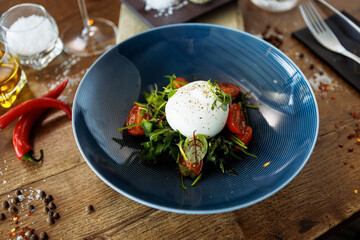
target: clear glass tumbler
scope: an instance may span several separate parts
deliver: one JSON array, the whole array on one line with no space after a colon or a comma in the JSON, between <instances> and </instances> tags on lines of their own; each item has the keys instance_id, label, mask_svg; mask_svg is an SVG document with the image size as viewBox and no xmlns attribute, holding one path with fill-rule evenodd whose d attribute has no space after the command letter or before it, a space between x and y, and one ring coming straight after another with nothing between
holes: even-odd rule
<instances>
[{"instance_id":1,"label":"clear glass tumbler","mask_svg":"<svg viewBox=\"0 0 360 240\"><path fill-rule=\"evenodd\" d=\"M265 10L273 12L282 12L287 11L293 8L298 5L299 0L250 0L253 4Z\"/></svg>"},{"instance_id":2,"label":"clear glass tumbler","mask_svg":"<svg viewBox=\"0 0 360 240\"><path fill-rule=\"evenodd\" d=\"M47 66L53 59L61 53L63 49L63 45L59 37L59 33L57 25L53 17L41 5L25 3L14 6L1 15L0 22L1 37L6 42L8 47L19 57L21 64L28 65L34 69L40 70Z\"/></svg>"},{"instance_id":3,"label":"clear glass tumbler","mask_svg":"<svg viewBox=\"0 0 360 240\"><path fill-rule=\"evenodd\" d=\"M27 80L25 75L21 68L20 63L18 58L4 43L0 41L0 105L4 108L10 108L13 103L24 86L26 84Z\"/></svg>"}]
</instances>

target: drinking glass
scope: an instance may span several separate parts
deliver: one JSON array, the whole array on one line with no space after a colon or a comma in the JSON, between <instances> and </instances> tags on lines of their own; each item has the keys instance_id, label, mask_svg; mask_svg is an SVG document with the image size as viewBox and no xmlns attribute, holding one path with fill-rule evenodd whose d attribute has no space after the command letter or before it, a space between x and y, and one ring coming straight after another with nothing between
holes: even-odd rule
<instances>
[{"instance_id":1,"label":"drinking glass","mask_svg":"<svg viewBox=\"0 0 360 240\"><path fill-rule=\"evenodd\" d=\"M293 8L298 4L299 0L250 0L252 3L261 8L268 11L275 12L280 12L287 11Z\"/></svg>"},{"instance_id":2,"label":"drinking glass","mask_svg":"<svg viewBox=\"0 0 360 240\"><path fill-rule=\"evenodd\" d=\"M4 42L0 41L0 101L0 105L5 108L10 108L27 81L26 77L20 66L19 58L8 48Z\"/></svg>"},{"instance_id":3,"label":"drinking glass","mask_svg":"<svg viewBox=\"0 0 360 240\"><path fill-rule=\"evenodd\" d=\"M28 65L34 69L39 70L44 68L57 56L62 52L63 46L59 36L58 28L54 19L41 5L26 3L14 6L1 15L0 22L0 27L2 39L6 42L8 47L15 53L17 54L21 64Z\"/></svg>"},{"instance_id":4,"label":"drinking glass","mask_svg":"<svg viewBox=\"0 0 360 240\"><path fill-rule=\"evenodd\" d=\"M87 56L96 55L101 53L111 48L115 44L117 32L117 28L111 21L101 18L89 18L84 0L78 0L79 7L81 16L81 21L70 25L64 30L61 36L64 46L64 51L68 53L83 57L83 56Z\"/></svg>"}]
</instances>

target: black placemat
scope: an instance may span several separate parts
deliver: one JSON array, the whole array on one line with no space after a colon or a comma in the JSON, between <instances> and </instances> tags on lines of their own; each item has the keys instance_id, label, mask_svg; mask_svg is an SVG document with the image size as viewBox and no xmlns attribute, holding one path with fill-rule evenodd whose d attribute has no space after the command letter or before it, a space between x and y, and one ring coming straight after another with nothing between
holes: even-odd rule
<instances>
[{"instance_id":1,"label":"black placemat","mask_svg":"<svg viewBox=\"0 0 360 240\"><path fill-rule=\"evenodd\" d=\"M144 23L150 27L156 27L170 24L187 22L206 13L215 9L225 4L226 4L231 2L235 0L214 0L209 2L205 4L195 4L187 0L188 3L179 9L175 9L171 15L167 15L157 16L157 11L153 10L146 11L145 6L146 4L144 0L119 0L123 3L126 4L131 11L141 19Z\"/></svg>"},{"instance_id":2,"label":"black placemat","mask_svg":"<svg viewBox=\"0 0 360 240\"><path fill-rule=\"evenodd\" d=\"M292 33L291 35L297 39L310 49L333 69L346 81L359 91L360 91L360 64L358 64L354 61L348 58L341 55L328 50L318 43L312 35L308 28L305 28ZM325 21L333 31L343 45L346 49L360 57L360 34L340 17L336 15L332 15L327 19ZM350 19L356 24L360 27L360 22L349 14L344 11L342 13Z\"/></svg>"}]
</instances>

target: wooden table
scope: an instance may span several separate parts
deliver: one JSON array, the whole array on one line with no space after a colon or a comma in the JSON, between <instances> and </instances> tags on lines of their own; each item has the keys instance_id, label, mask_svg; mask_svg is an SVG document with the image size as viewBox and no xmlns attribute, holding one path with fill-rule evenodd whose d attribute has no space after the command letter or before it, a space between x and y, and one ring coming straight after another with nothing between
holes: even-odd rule
<instances>
[{"instance_id":1,"label":"wooden table","mask_svg":"<svg viewBox=\"0 0 360 240\"><path fill-rule=\"evenodd\" d=\"M312 53L291 36L291 32L305 26L298 9L279 14L264 12L245 0L239 0L239 8L235 14L242 14L245 25L245 30L253 34L261 34L267 25L281 30L284 36L284 44L279 48L284 52L297 64L309 79L321 71L331 79L332 85L327 92L314 87L320 114L320 126L318 140L313 153L307 164L297 177L278 193L259 203L244 209L216 215L185 215L165 212L139 204L121 195L102 182L91 170L85 162L76 146L70 121L59 111L47 112L33 130L31 140L37 154L40 149L45 150L45 159L39 164L23 163L17 160L12 145L12 132L15 122L0 133L0 201L13 199L16 190L21 189L25 198L18 206L20 212L17 221L0 207L0 213L5 212L7 219L0 222L0 239L8 239L11 232L18 234L24 227L34 228L36 233L46 231L51 239L208 239L314 239L331 230L355 216L360 210L360 165L360 146L355 139L347 139L360 125L359 120L352 117L349 113L355 112L360 115L360 94L336 74ZM77 87L83 75L97 57L79 58L63 53L45 69L39 72L24 68L29 81L16 103L40 96L49 90L52 85L69 76L70 86L64 93L62 99L71 105ZM58 24L60 32L79 17L77 1L73 0L53 1L38 0L26 2L35 2L44 6L53 16ZM87 0L89 15L104 17L118 24L121 4L116 0ZM43 201L38 199L40 189L52 195L61 218L52 225L47 224ZM347 11L360 20L360 1L327 0L336 8ZM25 1L16 0L8 1L0 0L0 14L11 6ZM28 217L27 205L34 205L36 210ZM95 208L95 212L89 214L85 209L91 203ZM140 31L145 26L133 26ZM0 114L4 113L5 109L0 109ZM316 68L311 69L312 63Z\"/></svg>"}]
</instances>

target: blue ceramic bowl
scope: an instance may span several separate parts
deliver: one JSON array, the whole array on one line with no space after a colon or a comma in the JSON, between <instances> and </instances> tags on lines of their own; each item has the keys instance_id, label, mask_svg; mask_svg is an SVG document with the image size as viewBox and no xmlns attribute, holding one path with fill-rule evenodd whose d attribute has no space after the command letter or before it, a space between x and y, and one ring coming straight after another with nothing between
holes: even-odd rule
<instances>
[{"instance_id":1,"label":"blue ceramic bowl","mask_svg":"<svg viewBox=\"0 0 360 240\"><path fill-rule=\"evenodd\" d=\"M214 25L200 24L177 24L152 29L131 38L119 44L101 56L87 72L77 90L73 107L73 129L76 141L83 157L94 172L106 183L124 196L151 207L177 213L204 214L217 213L235 210L254 204L270 196L280 190L294 178L304 166L312 152L318 135L319 117L317 104L312 90L304 75L290 59L275 47L262 40L244 32ZM179 174L176 168L168 165L156 165L144 164L138 156L140 145L138 138L130 136L126 131L120 132L116 130L124 126L129 111L135 101L141 101L143 91L151 91L156 83L160 88L169 82L164 76L174 74L191 80L200 79L206 80L210 79L237 84L244 91L251 91L250 103L260 106L259 110L248 111L253 132L253 139L248 150L259 158L245 156L243 161L235 162L234 166L239 175L225 174L216 169L204 173L200 182L184 191L181 186ZM189 185L192 180L187 180L184 184Z\"/></svg>"}]
</instances>

